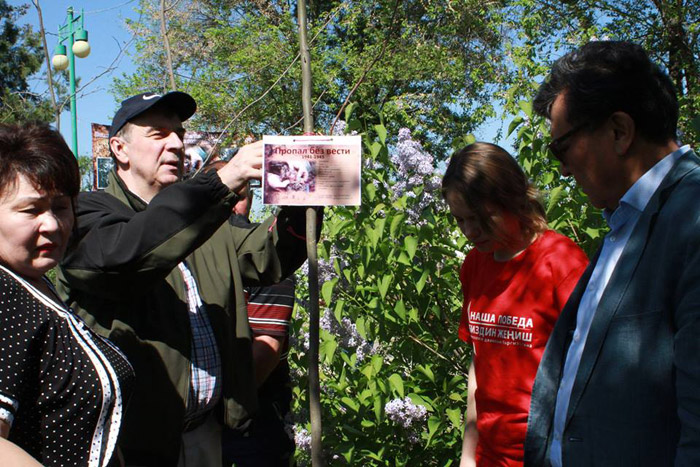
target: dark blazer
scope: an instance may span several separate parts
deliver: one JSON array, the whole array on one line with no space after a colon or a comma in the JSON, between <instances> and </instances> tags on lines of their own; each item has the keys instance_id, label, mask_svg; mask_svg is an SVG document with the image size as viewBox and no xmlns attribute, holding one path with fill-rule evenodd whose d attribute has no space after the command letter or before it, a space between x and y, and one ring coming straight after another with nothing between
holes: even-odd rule
<instances>
[{"instance_id":1,"label":"dark blazer","mask_svg":"<svg viewBox=\"0 0 700 467\"><path fill-rule=\"evenodd\" d=\"M562 440L563 466L668 466L700 466L700 159L691 151L678 160L652 197L634 229L604 292L593 320L573 387ZM566 353L576 324L577 309L598 257L598 252L580 280L558 319L541 361L533 388L525 447L525 466L549 466L549 450L556 398Z\"/></svg>"}]
</instances>

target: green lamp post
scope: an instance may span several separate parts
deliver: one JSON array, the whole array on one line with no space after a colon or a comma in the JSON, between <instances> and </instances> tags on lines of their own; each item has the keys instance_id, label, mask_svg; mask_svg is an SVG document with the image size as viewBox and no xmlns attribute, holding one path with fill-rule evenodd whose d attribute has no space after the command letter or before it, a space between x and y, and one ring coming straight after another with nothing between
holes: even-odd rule
<instances>
[{"instance_id":1,"label":"green lamp post","mask_svg":"<svg viewBox=\"0 0 700 467\"><path fill-rule=\"evenodd\" d=\"M78 158L77 131L76 93L75 72L75 61L74 57L84 58L88 56L90 52L90 46L88 42L88 34L83 25L84 12L81 9L81 14L74 18L73 7L68 7L66 21L63 25L59 26L58 33L58 43L54 51L54 55L52 59L52 64L55 69L60 71L69 68L70 101L72 139L72 147L75 157ZM63 44L65 41L69 41L69 47ZM77 23L77 28L73 25Z\"/></svg>"}]
</instances>

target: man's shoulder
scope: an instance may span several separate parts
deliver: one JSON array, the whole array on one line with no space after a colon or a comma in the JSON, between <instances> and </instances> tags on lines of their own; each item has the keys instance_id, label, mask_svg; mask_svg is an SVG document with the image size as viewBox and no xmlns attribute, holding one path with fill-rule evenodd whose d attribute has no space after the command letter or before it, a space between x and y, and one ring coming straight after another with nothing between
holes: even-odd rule
<instances>
[{"instance_id":1,"label":"man's shoulder","mask_svg":"<svg viewBox=\"0 0 700 467\"><path fill-rule=\"evenodd\" d=\"M77 200L78 204L106 204L119 203L120 201L114 196L104 191L85 191L78 194Z\"/></svg>"},{"instance_id":2,"label":"man's shoulder","mask_svg":"<svg viewBox=\"0 0 700 467\"><path fill-rule=\"evenodd\" d=\"M80 215L85 212L91 212L97 210L106 210L110 211L117 210L131 210L128 206L116 197L104 191L92 191L88 192L83 192L79 193L76 203L76 213Z\"/></svg>"}]
</instances>

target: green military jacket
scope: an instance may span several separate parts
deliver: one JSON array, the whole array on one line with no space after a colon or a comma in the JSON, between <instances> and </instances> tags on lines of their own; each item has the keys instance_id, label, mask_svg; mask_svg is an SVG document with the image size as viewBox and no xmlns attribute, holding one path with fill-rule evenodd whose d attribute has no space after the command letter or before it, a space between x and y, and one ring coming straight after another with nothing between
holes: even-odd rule
<instances>
[{"instance_id":1,"label":"green military jacket","mask_svg":"<svg viewBox=\"0 0 700 467\"><path fill-rule=\"evenodd\" d=\"M128 463L144 465L176 465L179 454L190 376L191 333L184 282L177 265L185 259L197 283L202 300L206 305L220 353L222 366L222 401L219 415L226 426L235 427L255 410L257 404L252 362L251 340L243 286L276 282L292 273L307 258L304 238L295 232L305 232L303 210L286 208L254 228L233 226L226 222L238 198L221 181L215 171L164 188L148 205L128 190L122 180L112 171L106 192L80 193L76 204L77 225L59 272L59 290L67 303L95 330L112 341L126 354L136 373L136 382L127 407L120 437L120 446Z\"/></svg>"}]
</instances>

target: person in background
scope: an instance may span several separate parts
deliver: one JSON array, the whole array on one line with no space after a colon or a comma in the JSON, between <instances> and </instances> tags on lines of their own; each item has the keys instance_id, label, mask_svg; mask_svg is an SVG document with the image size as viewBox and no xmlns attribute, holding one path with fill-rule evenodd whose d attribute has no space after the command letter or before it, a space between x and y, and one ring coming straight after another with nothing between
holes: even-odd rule
<instances>
[{"instance_id":1,"label":"person in background","mask_svg":"<svg viewBox=\"0 0 700 467\"><path fill-rule=\"evenodd\" d=\"M551 120L551 154L560 161L562 176L572 176L593 205L602 210L611 229L562 312L543 357L534 386L526 445L526 464L534 466L700 466L700 210L700 160L689 146L680 146L677 141L679 106L672 80L639 45L627 42L593 41L558 59L534 100L535 111Z\"/></svg>"},{"instance_id":2,"label":"person in background","mask_svg":"<svg viewBox=\"0 0 700 467\"><path fill-rule=\"evenodd\" d=\"M547 228L544 209L538 199L536 192L513 157L497 145L485 143L474 143L456 152L451 158L442 182L442 192L452 214L462 232L473 245L461 268L460 276L464 298L459 336L474 348L469 371L466 422L460 466L520 466L523 462L523 450L529 410L531 389L540 359L554 324L570 293L586 266L587 256L568 238Z\"/></svg>"},{"instance_id":3,"label":"person in background","mask_svg":"<svg viewBox=\"0 0 700 467\"><path fill-rule=\"evenodd\" d=\"M59 133L44 124L0 125L0 464L7 466L96 466L119 465L117 442L134 372L122 353L112 344L89 329L59 297L45 274L57 265L66 248L75 222L74 201L81 185L77 161Z\"/></svg>"},{"instance_id":4,"label":"person in background","mask_svg":"<svg viewBox=\"0 0 700 467\"><path fill-rule=\"evenodd\" d=\"M200 170L204 163L204 161L207 157L207 151L200 145L197 144L193 145L187 145L185 151L185 157L183 167L183 178L187 179L193 176Z\"/></svg>"},{"instance_id":5,"label":"person in background","mask_svg":"<svg viewBox=\"0 0 700 467\"><path fill-rule=\"evenodd\" d=\"M128 466L221 466L221 425L236 427L257 410L250 332L243 287L272 284L291 274L306 258L304 208L284 208L254 229L235 227L226 222L248 180L261 178L262 141L241 147L236 157L219 169L203 173L181 182L179 177L184 155L184 123L196 110L196 101L186 93L173 92L163 95L146 92L124 100L110 127L110 148L116 163L105 192L80 194L77 204L78 225L60 269L59 284L68 302L74 305L90 326L109 337L128 357L136 371L135 389L125 417L121 448Z\"/></svg>"},{"instance_id":6,"label":"person in background","mask_svg":"<svg viewBox=\"0 0 700 467\"><path fill-rule=\"evenodd\" d=\"M259 409L249 421L236 429L224 428L222 435L222 450L223 466L229 467L233 464L239 467L274 467L292 465L295 448L291 429L288 425L292 393L287 355L289 348L289 330L295 299L295 280L293 274L277 284L263 287L246 287L249 322L253 333L253 354L255 381L258 388ZM235 205L229 223L245 228L255 227L249 219L252 198L252 191L248 186L241 195L242 199Z\"/></svg>"}]
</instances>

